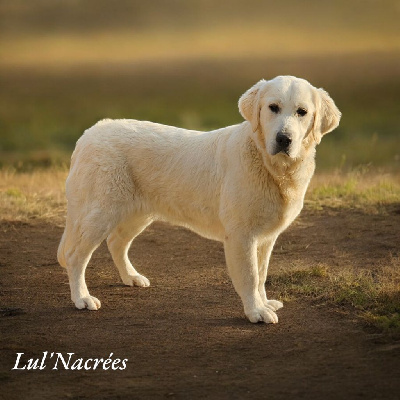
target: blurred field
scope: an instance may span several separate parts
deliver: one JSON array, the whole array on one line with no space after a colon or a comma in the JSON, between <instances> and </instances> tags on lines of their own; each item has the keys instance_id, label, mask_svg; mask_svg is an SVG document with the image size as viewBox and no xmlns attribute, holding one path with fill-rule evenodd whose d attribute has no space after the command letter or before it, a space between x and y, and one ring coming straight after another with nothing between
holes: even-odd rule
<instances>
[{"instance_id":1,"label":"blurred field","mask_svg":"<svg viewBox=\"0 0 400 400\"><path fill-rule=\"evenodd\" d=\"M145 5L137 1L60 1L56 3L48 0L26 2L18 1L0 3L0 166L12 165L21 170L42 166L67 163L75 143L84 130L102 118L133 118L203 130L239 123L242 119L237 109L237 100L243 92L258 80L284 74L296 75L307 79L316 86L325 88L335 100L344 115L339 129L324 139L318 150L318 166L319 170L348 169L363 165L391 170L400 167L399 138L400 47L398 20L400 9L396 1L319 2L310 0L300 3L292 0L279 3L266 1L251 0L245 3L235 0L227 7L225 2L175 0L167 2L155 1Z\"/></svg>"}]
</instances>

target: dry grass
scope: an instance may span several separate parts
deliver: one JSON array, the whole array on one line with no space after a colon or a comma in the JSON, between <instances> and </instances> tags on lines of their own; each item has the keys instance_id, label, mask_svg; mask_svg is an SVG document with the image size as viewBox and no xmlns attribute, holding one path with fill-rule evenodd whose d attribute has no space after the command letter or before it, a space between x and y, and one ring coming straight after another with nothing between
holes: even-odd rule
<instances>
[{"instance_id":1,"label":"dry grass","mask_svg":"<svg viewBox=\"0 0 400 400\"><path fill-rule=\"evenodd\" d=\"M351 208L374 214L385 213L391 205L398 205L400 202L400 174L396 173L369 173L367 168L362 169L358 169L345 174L339 172L326 174L317 174L313 179L308 192L305 203L307 208L311 209L320 210L324 207L348 209Z\"/></svg>"},{"instance_id":2,"label":"dry grass","mask_svg":"<svg viewBox=\"0 0 400 400\"><path fill-rule=\"evenodd\" d=\"M0 171L0 214L2 219L12 221L29 221L38 219L58 223L63 223L66 204L64 185L67 174L67 169L39 170L29 173L17 173L13 170L9 169Z\"/></svg>"}]
</instances>

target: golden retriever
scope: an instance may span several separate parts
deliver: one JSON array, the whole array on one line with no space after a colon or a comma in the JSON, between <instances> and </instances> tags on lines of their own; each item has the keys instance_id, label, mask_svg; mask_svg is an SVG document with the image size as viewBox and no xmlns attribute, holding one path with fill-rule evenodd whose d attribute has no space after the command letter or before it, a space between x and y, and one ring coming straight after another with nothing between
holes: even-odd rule
<instances>
[{"instance_id":1,"label":"golden retriever","mask_svg":"<svg viewBox=\"0 0 400 400\"><path fill-rule=\"evenodd\" d=\"M105 238L122 280L127 285L150 286L149 280L135 270L128 257L128 250L133 239L155 220L162 220L189 228L203 236L223 242L228 270L234 286L243 303L245 316L252 322L278 323L276 310L282 307L282 302L267 299L265 287L269 259L276 239L300 213L307 188L315 168L315 149L323 135L338 127L341 113L325 90L315 88L305 80L290 76L279 76L269 81L261 80L239 98L239 109L245 121L239 124L208 132L195 131L135 120L103 120L88 129L78 141L72 159L70 172L66 182L67 210L66 226L58 251L58 261L68 272L72 300L79 309L98 310L101 302L89 293L85 280L85 269L94 251Z\"/></svg>"}]
</instances>

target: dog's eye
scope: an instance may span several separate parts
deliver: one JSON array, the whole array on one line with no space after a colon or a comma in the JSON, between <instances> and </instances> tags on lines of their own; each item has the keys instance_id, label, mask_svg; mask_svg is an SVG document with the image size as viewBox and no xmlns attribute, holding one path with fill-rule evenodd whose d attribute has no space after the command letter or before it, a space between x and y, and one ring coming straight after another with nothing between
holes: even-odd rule
<instances>
[{"instance_id":1,"label":"dog's eye","mask_svg":"<svg viewBox=\"0 0 400 400\"><path fill-rule=\"evenodd\" d=\"M303 108L298 108L296 112L298 115L303 117L304 116L307 114L307 110Z\"/></svg>"},{"instance_id":2,"label":"dog's eye","mask_svg":"<svg viewBox=\"0 0 400 400\"><path fill-rule=\"evenodd\" d=\"M269 104L269 109L274 113L279 113L280 111L280 107L276 104L271 104L270 106Z\"/></svg>"}]
</instances>

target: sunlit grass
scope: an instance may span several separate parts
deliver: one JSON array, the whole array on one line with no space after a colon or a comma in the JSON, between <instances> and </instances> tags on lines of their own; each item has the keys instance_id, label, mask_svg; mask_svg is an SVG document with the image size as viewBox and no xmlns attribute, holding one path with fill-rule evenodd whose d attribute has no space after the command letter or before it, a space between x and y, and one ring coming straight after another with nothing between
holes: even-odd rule
<instances>
[{"instance_id":1,"label":"sunlit grass","mask_svg":"<svg viewBox=\"0 0 400 400\"><path fill-rule=\"evenodd\" d=\"M325 265L317 265L310 267L302 267L297 266L270 277L268 281L277 292L280 299L290 301L304 296L312 298L321 302L327 302L331 304L353 308L361 319L381 330L399 336L400 332L400 260L393 257L383 266L370 270L362 270L347 266L331 268Z\"/></svg>"},{"instance_id":2,"label":"sunlit grass","mask_svg":"<svg viewBox=\"0 0 400 400\"><path fill-rule=\"evenodd\" d=\"M13 169L8 169L0 171L0 211L1 219L11 221L31 221L36 220L49 221L60 223L64 220L66 203L64 186L67 173L66 169L57 168L50 170L39 170L29 173L16 173Z\"/></svg>"},{"instance_id":3,"label":"sunlit grass","mask_svg":"<svg viewBox=\"0 0 400 400\"><path fill-rule=\"evenodd\" d=\"M350 208L359 210L370 213L385 213L387 208L391 205L400 205L400 174L396 173L368 173L368 166L363 172L362 168L343 174L344 173L317 174L314 178L308 192L305 203L307 208L317 210L326 207L346 209Z\"/></svg>"}]
</instances>

